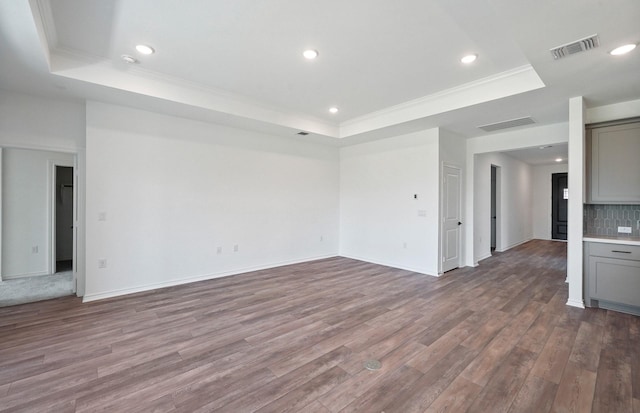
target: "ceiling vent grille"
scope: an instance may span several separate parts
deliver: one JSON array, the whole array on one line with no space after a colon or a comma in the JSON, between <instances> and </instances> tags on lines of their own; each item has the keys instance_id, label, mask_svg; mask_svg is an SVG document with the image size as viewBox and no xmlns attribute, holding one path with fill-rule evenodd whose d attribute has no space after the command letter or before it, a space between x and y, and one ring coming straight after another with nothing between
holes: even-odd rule
<instances>
[{"instance_id":1,"label":"ceiling vent grille","mask_svg":"<svg viewBox=\"0 0 640 413\"><path fill-rule=\"evenodd\" d=\"M593 35L564 45L563 45L550 49L550 51L555 60L557 60L570 55L590 50L595 48L600 45L599 38L597 34Z\"/></svg>"},{"instance_id":2,"label":"ceiling vent grille","mask_svg":"<svg viewBox=\"0 0 640 413\"><path fill-rule=\"evenodd\" d=\"M523 117L521 118L513 119L485 125L478 126L478 128L483 130L486 132L491 132L504 129L527 125L535 123L535 121L530 117Z\"/></svg>"},{"instance_id":3,"label":"ceiling vent grille","mask_svg":"<svg viewBox=\"0 0 640 413\"><path fill-rule=\"evenodd\" d=\"M299 135L304 136L309 135L309 133L304 131L301 131L296 134Z\"/></svg>"}]
</instances>

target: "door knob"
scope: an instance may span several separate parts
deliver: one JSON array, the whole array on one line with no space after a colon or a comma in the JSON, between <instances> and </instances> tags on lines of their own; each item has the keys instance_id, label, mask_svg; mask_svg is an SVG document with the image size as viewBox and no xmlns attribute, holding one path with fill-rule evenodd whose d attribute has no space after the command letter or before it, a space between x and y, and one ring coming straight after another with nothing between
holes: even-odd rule
<instances>
[{"instance_id":1,"label":"door knob","mask_svg":"<svg viewBox=\"0 0 640 413\"><path fill-rule=\"evenodd\" d=\"M458 222L458 226L462 225L462 222Z\"/></svg>"}]
</instances>

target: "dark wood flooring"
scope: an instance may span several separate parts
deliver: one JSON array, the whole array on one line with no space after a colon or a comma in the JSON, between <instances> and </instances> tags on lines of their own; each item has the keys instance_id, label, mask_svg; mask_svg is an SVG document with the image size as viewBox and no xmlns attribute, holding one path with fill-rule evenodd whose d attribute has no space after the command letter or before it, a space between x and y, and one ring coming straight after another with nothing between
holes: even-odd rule
<instances>
[{"instance_id":1,"label":"dark wood flooring","mask_svg":"<svg viewBox=\"0 0 640 413\"><path fill-rule=\"evenodd\" d=\"M565 306L568 291L565 283L566 243L533 241L485 260L480 267L455 270L437 278L342 258L335 258L180 286L85 304L72 297L0 309L0 411L18 412L315 412L597 412L640 412L640 318L599 309L582 310ZM381 360L381 370L367 371L362 364L370 358Z\"/></svg>"}]
</instances>

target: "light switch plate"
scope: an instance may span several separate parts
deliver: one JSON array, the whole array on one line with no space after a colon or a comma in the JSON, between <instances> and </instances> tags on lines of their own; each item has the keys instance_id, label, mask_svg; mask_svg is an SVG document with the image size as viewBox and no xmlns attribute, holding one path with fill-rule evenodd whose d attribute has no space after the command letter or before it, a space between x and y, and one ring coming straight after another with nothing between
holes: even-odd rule
<instances>
[{"instance_id":1,"label":"light switch plate","mask_svg":"<svg viewBox=\"0 0 640 413\"><path fill-rule=\"evenodd\" d=\"M618 229L618 233L625 233L629 234L632 233L632 228L630 227L625 227L619 226Z\"/></svg>"}]
</instances>

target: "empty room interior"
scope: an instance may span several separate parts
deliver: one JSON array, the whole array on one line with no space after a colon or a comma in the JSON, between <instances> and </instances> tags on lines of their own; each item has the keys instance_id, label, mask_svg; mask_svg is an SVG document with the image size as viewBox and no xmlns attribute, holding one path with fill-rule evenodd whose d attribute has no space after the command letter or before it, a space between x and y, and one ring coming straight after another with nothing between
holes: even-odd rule
<instances>
[{"instance_id":1,"label":"empty room interior","mask_svg":"<svg viewBox=\"0 0 640 413\"><path fill-rule=\"evenodd\" d=\"M510 0L292 1L13 0L0 3L0 412L579 412L640 412L640 47L640 3L636 0Z\"/></svg>"}]
</instances>

